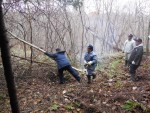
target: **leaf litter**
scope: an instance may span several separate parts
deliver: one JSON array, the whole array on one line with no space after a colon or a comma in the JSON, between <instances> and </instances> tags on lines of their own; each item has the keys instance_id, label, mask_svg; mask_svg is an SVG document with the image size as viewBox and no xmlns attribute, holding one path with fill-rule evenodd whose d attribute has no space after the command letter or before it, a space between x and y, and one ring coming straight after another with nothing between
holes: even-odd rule
<instances>
[{"instance_id":1,"label":"leaf litter","mask_svg":"<svg viewBox=\"0 0 150 113\"><path fill-rule=\"evenodd\" d=\"M136 74L140 76L140 81L136 82L130 81L130 77L128 73L128 69L123 66L124 62L122 57L113 58L108 61L101 69L97 70L97 79L93 81L93 83L89 85L87 83L86 76L82 76L82 83L77 83L71 76L64 85L58 85L57 71L54 67L46 66L43 64L33 64L30 69L21 65L13 63L13 68L15 75L15 80L17 89L17 93L20 107L21 113L149 113L150 105L150 59L145 56L142 65L138 70ZM10 108L4 106L9 106L9 100L7 94L3 95L3 89L0 93L0 103L2 103L0 106L0 113L10 113ZM1 84L2 82L5 80L1 80Z\"/></svg>"}]
</instances>

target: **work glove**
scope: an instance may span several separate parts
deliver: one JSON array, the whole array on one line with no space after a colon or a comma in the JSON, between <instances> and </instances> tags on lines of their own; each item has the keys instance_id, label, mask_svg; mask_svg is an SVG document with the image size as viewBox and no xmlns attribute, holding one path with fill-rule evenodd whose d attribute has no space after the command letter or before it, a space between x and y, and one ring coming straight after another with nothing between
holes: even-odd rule
<instances>
[{"instance_id":1,"label":"work glove","mask_svg":"<svg viewBox=\"0 0 150 113\"><path fill-rule=\"evenodd\" d=\"M93 61L90 61L86 64L91 65L93 64Z\"/></svg>"},{"instance_id":2,"label":"work glove","mask_svg":"<svg viewBox=\"0 0 150 113\"><path fill-rule=\"evenodd\" d=\"M132 64L135 65L135 62L133 61L132 60Z\"/></svg>"},{"instance_id":3,"label":"work glove","mask_svg":"<svg viewBox=\"0 0 150 113\"><path fill-rule=\"evenodd\" d=\"M88 72L87 69L84 69L84 72L87 76Z\"/></svg>"},{"instance_id":4,"label":"work glove","mask_svg":"<svg viewBox=\"0 0 150 113\"><path fill-rule=\"evenodd\" d=\"M87 64L87 62L88 61L84 60L84 64Z\"/></svg>"},{"instance_id":5,"label":"work glove","mask_svg":"<svg viewBox=\"0 0 150 113\"><path fill-rule=\"evenodd\" d=\"M88 64L86 60L84 60L84 64L85 70L88 66Z\"/></svg>"}]
</instances>

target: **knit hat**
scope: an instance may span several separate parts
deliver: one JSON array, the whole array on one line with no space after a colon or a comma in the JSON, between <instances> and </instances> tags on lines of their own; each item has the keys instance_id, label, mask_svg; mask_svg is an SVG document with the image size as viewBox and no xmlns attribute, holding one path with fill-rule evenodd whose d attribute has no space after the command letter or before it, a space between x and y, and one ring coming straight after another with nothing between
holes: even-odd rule
<instances>
[{"instance_id":1,"label":"knit hat","mask_svg":"<svg viewBox=\"0 0 150 113\"><path fill-rule=\"evenodd\" d=\"M92 50L93 50L93 46L91 44L87 47Z\"/></svg>"},{"instance_id":2,"label":"knit hat","mask_svg":"<svg viewBox=\"0 0 150 113\"><path fill-rule=\"evenodd\" d=\"M58 48L57 47L56 52L60 52L61 50L62 49Z\"/></svg>"},{"instance_id":3,"label":"knit hat","mask_svg":"<svg viewBox=\"0 0 150 113\"><path fill-rule=\"evenodd\" d=\"M138 42L142 42L142 39L141 38L137 38L136 41Z\"/></svg>"},{"instance_id":4,"label":"knit hat","mask_svg":"<svg viewBox=\"0 0 150 113\"><path fill-rule=\"evenodd\" d=\"M133 35L131 34L129 34L128 37L133 37Z\"/></svg>"}]
</instances>

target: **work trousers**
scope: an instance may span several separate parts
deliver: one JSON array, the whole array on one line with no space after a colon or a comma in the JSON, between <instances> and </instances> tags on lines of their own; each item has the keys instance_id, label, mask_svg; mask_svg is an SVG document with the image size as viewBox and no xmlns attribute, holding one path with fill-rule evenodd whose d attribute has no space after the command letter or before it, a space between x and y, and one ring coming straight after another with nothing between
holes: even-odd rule
<instances>
[{"instance_id":1,"label":"work trousers","mask_svg":"<svg viewBox=\"0 0 150 113\"><path fill-rule=\"evenodd\" d=\"M135 76L137 68L140 66L138 65L131 64L130 67L130 74L134 74Z\"/></svg>"},{"instance_id":2,"label":"work trousers","mask_svg":"<svg viewBox=\"0 0 150 113\"><path fill-rule=\"evenodd\" d=\"M65 82L63 73L64 71L68 71L79 83L80 79L79 75L77 71L73 69L71 65L67 65L69 66L66 66L58 70L58 74L60 81L60 83L64 83Z\"/></svg>"}]
</instances>

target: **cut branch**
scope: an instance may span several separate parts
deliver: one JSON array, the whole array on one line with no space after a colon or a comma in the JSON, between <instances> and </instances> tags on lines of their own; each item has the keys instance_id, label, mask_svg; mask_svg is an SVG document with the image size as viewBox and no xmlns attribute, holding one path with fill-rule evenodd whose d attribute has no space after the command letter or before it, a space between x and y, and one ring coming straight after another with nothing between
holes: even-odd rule
<instances>
[{"instance_id":1,"label":"cut branch","mask_svg":"<svg viewBox=\"0 0 150 113\"><path fill-rule=\"evenodd\" d=\"M10 32L8 30L7 32L16 39L28 45L33 47L38 50L44 53L46 52L46 51L30 43L20 38L19 38Z\"/></svg>"},{"instance_id":2,"label":"cut branch","mask_svg":"<svg viewBox=\"0 0 150 113\"><path fill-rule=\"evenodd\" d=\"M44 53L46 52L46 51L28 42L20 38L19 38L10 32L8 30L7 32L11 35L16 39L17 39L22 42L40 51ZM74 67L73 67L76 71L84 73L85 72L81 70Z\"/></svg>"},{"instance_id":3,"label":"cut branch","mask_svg":"<svg viewBox=\"0 0 150 113\"><path fill-rule=\"evenodd\" d=\"M22 57L11 54L12 57L18 58L22 60L30 61L32 60ZM42 64L48 65L51 66L53 66L47 63L37 61L33 60L33 63Z\"/></svg>"}]
</instances>

